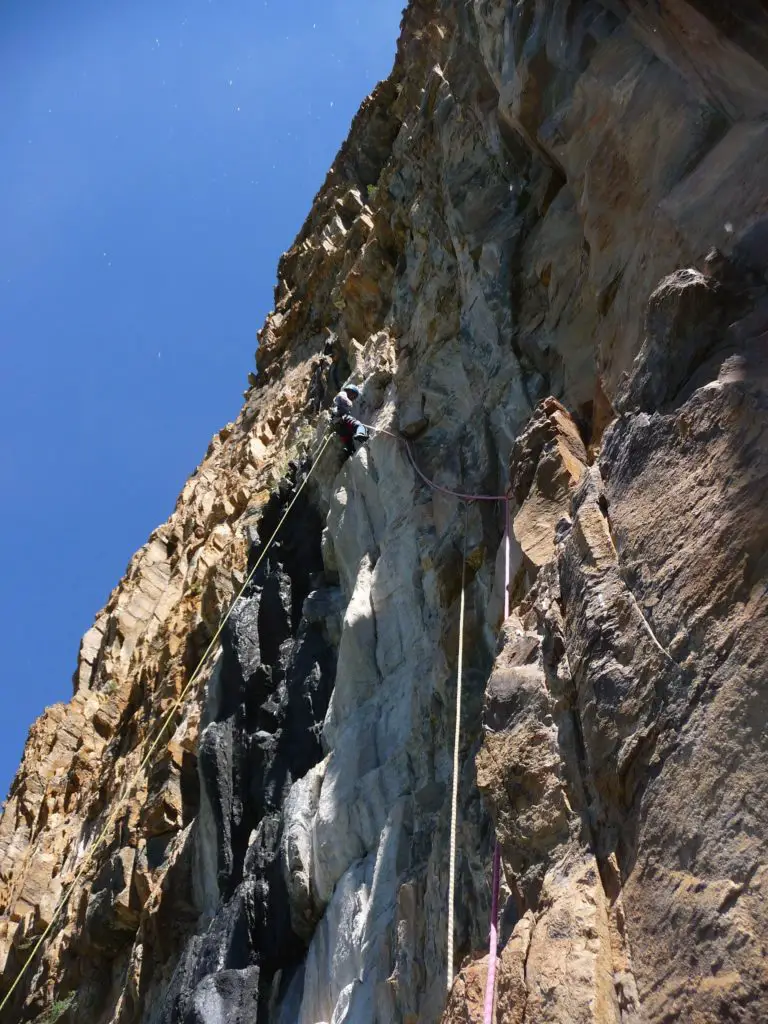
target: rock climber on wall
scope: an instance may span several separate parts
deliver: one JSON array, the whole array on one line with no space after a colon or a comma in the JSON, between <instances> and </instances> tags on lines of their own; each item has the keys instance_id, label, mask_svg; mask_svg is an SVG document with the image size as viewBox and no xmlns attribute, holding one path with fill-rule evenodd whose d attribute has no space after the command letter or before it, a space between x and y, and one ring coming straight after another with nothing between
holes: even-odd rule
<instances>
[{"instance_id":1,"label":"rock climber on wall","mask_svg":"<svg viewBox=\"0 0 768 1024\"><path fill-rule=\"evenodd\" d=\"M351 456L367 441L368 433L364 425L352 415L353 406L360 394L359 388L353 384L344 386L334 400L331 412L331 422L342 442L347 457Z\"/></svg>"}]
</instances>

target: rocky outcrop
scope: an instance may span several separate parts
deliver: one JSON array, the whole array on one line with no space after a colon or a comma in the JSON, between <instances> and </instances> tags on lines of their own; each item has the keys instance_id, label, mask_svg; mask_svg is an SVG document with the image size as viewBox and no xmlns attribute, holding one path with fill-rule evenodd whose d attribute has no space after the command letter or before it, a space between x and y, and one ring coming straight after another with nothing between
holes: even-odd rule
<instances>
[{"instance_id":1,"label":"rocky outcrop","mask_svg":"<svg viewBox=\"0 0 768 1024\"><path fill-rule=\"evenodd\" d=\"M169 519L140 551L82 643L72 702L48 710L33 728L0 825L0 999L49 923L56 920L4 1012L9 1022L51 1018L137 1024L437 1022L482 1020L493 840L498 837L504 866L496 1022L761 1021L765 1016L765 756L761 658L766 633L766 433L768 20L757 4L727 13L707 0L552 0L516 3L413 0L405 14L393 74L365 101L296 241L284 258L241 415L216 437ZM467 581L453 992L445 993L449 819L461 569ZM348 374L362 387L361 417L378 428L365 448L344 464L336 442L319 454L333 395ZM450 491L510 496L510 616L502 623L506 550L501 503L461 503ZM218 624L294 498L297 503L214 643Z\"/></svg>"},{"instance_id":2,"label":"rocky outcrop","mask_svg":"<svg viewBox=\"0 0 768 1024\"><path fill-rule=\"evenodd\" d=\"M759 907L765 826L754 813L763 798L762 753L749 737L762 716L760 670L752 657L765 638L765 568L758 568L765 542L761 508L768 472L765 444L766 377L761 371L766 283L753 284L740 289L691 271L666 279L650 299L646 338L622 396L622 413L604 438L600 459L573 488L569 512L552 530L555 553L507 624L487 693L487 735L478 758L478 782L493 807L519 920L512 934L525 947L522 997L529 1020L759 1020L767 998L760 964L768 923ZM501 972L499 999L505 999L506 975ZM750 450L748 463L733 456Z\"/></svg>"}]
</instances>

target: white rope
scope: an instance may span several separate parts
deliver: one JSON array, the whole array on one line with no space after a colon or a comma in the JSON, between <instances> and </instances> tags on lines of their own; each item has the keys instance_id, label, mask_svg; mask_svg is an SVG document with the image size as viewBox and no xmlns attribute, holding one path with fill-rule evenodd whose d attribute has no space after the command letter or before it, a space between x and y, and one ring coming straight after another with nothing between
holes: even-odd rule
<instances>
[{"instance_id":1,"label":"white rope","mask_svg":"<svg viewBox=\"0 0 768 1024\"><path fill-rule=\"evenodd\" d=\"M464 624L465 610L465 589L468 512L469 504L465 502L465 517L459 626L456 703L451 816L449 875L447 950L447 989L450 994L454 975L454 936L455 874L459 767L461 722Z\"/></svg>"},{"instance_id":2,"label":"white rope","mask_svg":"<svg viewBox=\"0 0 768 1024\"><path fill-rule=\"evenodd\" d=\"M495 984L497 964L498 936L498 909L501 866L501 849L497 838L494 845L492 880L492 899L489 935L489 962L484 1001L484 1024L493 1024L495 1000ZM505 534L504 538L505 560L504 609L504 622L509 618L510 590L510 519L509 498L505 502Z\"/></svg>"}]
</instances>

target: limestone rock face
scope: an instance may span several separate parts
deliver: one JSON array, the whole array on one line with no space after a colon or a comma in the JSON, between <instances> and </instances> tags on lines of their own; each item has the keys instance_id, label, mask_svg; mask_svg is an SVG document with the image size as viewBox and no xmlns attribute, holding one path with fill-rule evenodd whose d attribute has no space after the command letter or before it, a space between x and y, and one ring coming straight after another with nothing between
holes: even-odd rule
<instances>
[{"instance_id":1,"label":"limestone rock face","mask_svg":"<svg viewBox=\"0 0 768 1024\"><path fill-rule=\"evenodd\" d=\"M70 703L49 708L33 727L0 821L0 1001L33 953L0 1021L106 1024L432 1024L483 1020L493 842L499 841L503 868L495 1024L759 1023L768 1017L766 878L766 701L768 425L768 19L760 4L634 0L410 0L391 76L365 100L297 238L278 266L275 307L263 327L241 414L215 437L168 520L136 555L82 642ZM446 950L449 833L460 591L466 585L454 949ZM373 427L368 445L345 463L336 440L323 447L332 398L349 376L361 387L359 417ZM449 954L458 973L451 994L445 990ZM466 505L452 491L484 497Z\"/></svg>"},{"instance_id":2,"label":"limestone rock face","mask_svg":"<svg viewBox=\"0 0 768 1024\"><path fill-rule=\"evenodd\" d=\"M710 325L714 331L693 365L685 349L693 316L690 291L715 288L693 272L665 280L649 301L649 332L627 386L623 415L608 429L599 458L573 490L570 517L556 530L554 555L508 623L486 694L486 736L477 760L479 784L493 808L517 912L534 916L523 992L528 1020L759 1020L766 1009L762 959L768 924L762 905L763 852L768 824L759 811L765 796L765 747L753 731L764 716L762 672L754 654L766 639L766 529L761 509L768 479L766 379L762 364L764 283L737 289L721 284ZM677 375L655 376L664 349L687 366ZM530 916L515 927L530 933ZM501 973L499 1000L508 998Z\"/></svg>"}]
</instances>

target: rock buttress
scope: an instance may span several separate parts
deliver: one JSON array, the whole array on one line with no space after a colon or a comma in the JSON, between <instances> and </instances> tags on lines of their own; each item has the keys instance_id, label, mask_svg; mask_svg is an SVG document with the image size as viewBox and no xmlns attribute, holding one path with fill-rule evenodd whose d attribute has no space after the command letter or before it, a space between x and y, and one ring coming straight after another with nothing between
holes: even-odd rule
<instances>
[{"instance_id":1,"label":"rock buttress","mask_svg":"<svg viewBox=\"0 0 768 1024\"><path fill-rule=\"evenodd\" d=\"M535 584L507 622L486 695L486 737L478 759L478 781L494 812L509 886L510 939L501 956L498 999L517 1020L608 1021L756 1021L763 1019L768 999L763 952L768 936L763 890L766 817L763 671L756 654L766 641L766 531L762 507L768 481L768 380L763 352L768 291L750 267L729 265L724 280L691 270L666 278L650 298L645 341L620 398L622 413L606 433L598 463L583 471L551 532L552 558L536 570ZM514 522L525 522L525 505L535 498L533 486ZM550 440L547 458L564 460Z\"/></svg>"}]
</instances>

